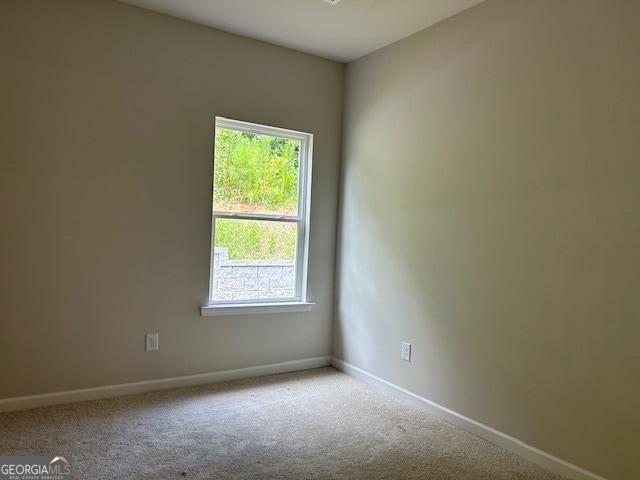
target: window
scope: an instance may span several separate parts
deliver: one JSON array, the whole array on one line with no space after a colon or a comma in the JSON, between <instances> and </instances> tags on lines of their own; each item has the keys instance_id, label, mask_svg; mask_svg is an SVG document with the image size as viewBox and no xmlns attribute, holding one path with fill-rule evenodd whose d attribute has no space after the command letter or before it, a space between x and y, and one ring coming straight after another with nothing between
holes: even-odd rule
<instances>
[{"instance_id":1,"label":"window","mask_svg":"<svg viewBox=\"0 0 640 480\"><path fill-rule=\"evenodd\" d=\"M311 173L312 135L284 129L216 117L214 156L211 273L209 306L202 308L202 315L208 315L265 311L308 310L306 291Z\"/></svg>"}]
</instances>

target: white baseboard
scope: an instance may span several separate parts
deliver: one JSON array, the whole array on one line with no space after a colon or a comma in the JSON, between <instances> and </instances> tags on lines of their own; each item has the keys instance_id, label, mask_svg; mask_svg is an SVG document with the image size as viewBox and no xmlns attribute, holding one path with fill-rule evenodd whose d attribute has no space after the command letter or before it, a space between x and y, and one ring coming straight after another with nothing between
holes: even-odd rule
<instances>
[{"instance_id":1,"label":"white baseboard","mask_svg":"<svg viewBox=\"0 0 640 480\"><path fill-rule=\"evenodd\" d=\"M0 399L0 412L4 412L90 400L100 399L151 391L205 384L273 374L284 373L328 366L331 364L331 357L317 357L266 365L216 372L138 382L59 392L10 398Z\"/></svg>"},{"instance_id":2,"label":"white baseboard","mask_svg":"<svg viewBox=\"0 0 640 480\"><path fill-rule=\"evenodd\" d=\"M414 405L429 413L463 429L527 460L569 479L584 480L606 480L605 478L562 460L503 433L402 388L341 360L334 357L331 363L334 367L348 374Z\"/></svg>"}]
</instances>

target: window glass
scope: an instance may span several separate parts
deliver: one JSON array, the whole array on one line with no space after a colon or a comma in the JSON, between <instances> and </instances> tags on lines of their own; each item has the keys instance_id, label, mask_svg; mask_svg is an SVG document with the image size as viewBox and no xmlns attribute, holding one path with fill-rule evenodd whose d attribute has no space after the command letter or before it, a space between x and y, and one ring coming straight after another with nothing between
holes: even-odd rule
<instances>
[{"instance_id":1,"label":"window glass","mask_svg":"<svg viewBox=\"0 0 640 480\"><path fill-rule=\"evenodd\" d=\"M213 234L210 303L233 303L305 301L307 258L311 149L312 135L288 130L217 117L216 122L213 180Z\"/></svg>"},{"instance_id":2,"label":"window glass","mask_svg":"<svg viewBox=\"0 0 640 480\"><path fill-rule=\"evenodd\" d=\"M298 188L300 141L268 135L245 132L220 127L216 132L214 183L214 210L222 211L295 216L298 210Z\"/></svg>"}]
</instances>

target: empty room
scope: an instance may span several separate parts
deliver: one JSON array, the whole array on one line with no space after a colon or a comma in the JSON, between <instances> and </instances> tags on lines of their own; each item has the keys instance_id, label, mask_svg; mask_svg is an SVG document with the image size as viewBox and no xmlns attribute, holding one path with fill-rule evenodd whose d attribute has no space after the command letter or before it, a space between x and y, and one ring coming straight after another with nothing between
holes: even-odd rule
<instances>
[{"instance_id":1,"label":"empty room","mask_svg":"<svg viewBox=\"0 0 640 480\"><path fill-rule=\"evenodd\" d=\"M61 478L498 479L635 480L640 471L640 1L625 0L0 0L0 478L39 478L46 469Z\"/></svg>"}]
</instances>

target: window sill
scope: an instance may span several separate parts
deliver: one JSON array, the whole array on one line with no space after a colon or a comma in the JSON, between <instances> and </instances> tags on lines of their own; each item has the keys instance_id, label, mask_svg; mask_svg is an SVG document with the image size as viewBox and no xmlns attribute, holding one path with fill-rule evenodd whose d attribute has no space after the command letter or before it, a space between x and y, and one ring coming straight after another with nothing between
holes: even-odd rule
<instances>
[{"instance_id":1,"label":"window sill","mask_svg":"<svg viewBox=\"0 0 640 480\"><path fill-rule=\"evenodd\" d=\"M281 303L266 303L244 304L225 304L202 306L200 308L202 316L223 316L238 315L263 314L297 312L310 311L315 304L311 302L285 302Z\"/></svg>"}]
</instances>

